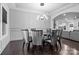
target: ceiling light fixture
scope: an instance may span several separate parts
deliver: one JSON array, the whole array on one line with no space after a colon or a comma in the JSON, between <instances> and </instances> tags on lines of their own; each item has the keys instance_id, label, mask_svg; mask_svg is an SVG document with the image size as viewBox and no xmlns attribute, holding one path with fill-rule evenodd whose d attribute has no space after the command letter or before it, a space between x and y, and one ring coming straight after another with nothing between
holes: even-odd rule
<instances>
[{"instance_id":1,"label":"ceiling light fixture","mask_svg":"<svg viewBox=\"0 0 79 59\"><path fill-rule=\"evenodd\" d=\"M44 6L44 3L40 3L40 6Z\"/></svg>"},{"instance_id":2,"label":"ceiling light fixture","mask_svg":"<svg viewBox=\"0 0 79 59\"><path fill-rule=\"evenodd\" d=\"M66 14L62 14L65 16L66 16Z\"/></svg>"},{"instance_id":3,"label":"ceiling light fixture","mask_svg":"<svg viewBox=\"0 0 79 59\"><path fill-rule=\"evenodd\" d=\"M48 20L48 16L44 14L43 15L39 15L38 14L37 19L44 20Z\"/></svg>"},{"instance_id":4,"label":"ceiling light fixture","mask_svg":"<svg viewBox=\"0 0 79 59\"><path fill-rule=\"evenodd\" d=\"M73 17L76 19L77 17L78 16Z\"/></svg>"}]
</instances>

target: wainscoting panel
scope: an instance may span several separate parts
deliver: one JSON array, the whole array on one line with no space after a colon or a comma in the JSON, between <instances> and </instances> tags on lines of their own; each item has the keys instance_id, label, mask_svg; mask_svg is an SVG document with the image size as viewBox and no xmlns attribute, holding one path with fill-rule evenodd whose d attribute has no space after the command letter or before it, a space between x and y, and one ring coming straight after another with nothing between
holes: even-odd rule
<instances>
[{"instance_id":1,"label":"wainscoting panel","mask_svg":"<svg viewBox=\"0 0 79 59\"><path fill-rule=\"evenodd\" d=\"M1 52L1 46L2 48L1 43L1 39L0 42L0 54Z\"/></svg>"},{"instance_id":2,"label":"wainscoting panel","mask_svg":"<svg viewBox=\"0 0 79 59\"><path fill-rule=\"evenodd\" d=\"M14 40L22 40L23 36L22 35L21 29L19 28L10 28L10 37L11 41Z\"/></svg>"}]
</instances>

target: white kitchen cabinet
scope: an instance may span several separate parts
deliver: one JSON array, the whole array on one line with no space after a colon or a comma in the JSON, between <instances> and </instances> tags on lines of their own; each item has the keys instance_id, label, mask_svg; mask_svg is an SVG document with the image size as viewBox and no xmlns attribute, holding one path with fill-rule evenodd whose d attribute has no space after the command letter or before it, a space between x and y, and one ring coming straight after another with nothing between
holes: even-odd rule
<instances>
[{"instance_id":1,"label":"white kitchen cabinet","mask_svg":"<svg viewBox=\"0 0 79 59\"><path fill-rule=\"evenodd\" d=\"M70 39L70 40L79 41L79 31L77 30L75 31L71 31L69 36L69 32L67 31L63 31L62 36L62 37Z\"/></svg>"},{"instance_id":2,"label":"white kitchen cabinet","mask_svg":"<svg viewBox=\"0 0 79 59\"><path fill-rule=\"evenodd\" d=\"M63 31L62 33L62 37L67 38L69 38L69 32L67 31Z\"/></svg>"},{"instance_id":3,"label":"white kitchen cabinet","mask_svg":"<svg viewBox=\"0 0 79 59\"><path fill-rule=\"evenodd\" d=\"M75 32L71 32L70 39L77 41L79 41L79 31L73 31Z\"/></svg>"}]
</instances>

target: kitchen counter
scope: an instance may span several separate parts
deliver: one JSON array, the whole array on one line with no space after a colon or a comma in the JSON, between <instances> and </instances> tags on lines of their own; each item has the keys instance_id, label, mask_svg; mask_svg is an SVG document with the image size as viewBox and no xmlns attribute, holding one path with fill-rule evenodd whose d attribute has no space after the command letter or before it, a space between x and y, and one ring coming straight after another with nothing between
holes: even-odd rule
<instances>
[{"instance_id":1,"label":"kitchen counter","mask_svg":"<svg viewBox=\"0 0 79 59\"><path fill-rule=\"evenodd\" d=\"M70 40L79 41L79 30L75 30L70 32L68 31L63 31L62 36L62 37L70 39Z\"/></svg>"}]
</instances>

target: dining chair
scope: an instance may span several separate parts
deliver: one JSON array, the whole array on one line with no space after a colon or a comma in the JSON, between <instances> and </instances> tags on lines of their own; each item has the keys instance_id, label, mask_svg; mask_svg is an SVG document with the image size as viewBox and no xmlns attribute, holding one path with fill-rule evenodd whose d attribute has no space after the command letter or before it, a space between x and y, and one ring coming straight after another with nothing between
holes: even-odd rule
<instances>
[{"instance_id":1,"label":"dining chair","mask_svg":"<svg viewBox=\"0 0 79 59\"><path fill-rule=\"evenodd\" d=\"M51 28L48 28L47 30L48 36L49 41L51 38Z\"/></svg>"},{"instance_id":2,"label":"dining chair","mask_svg":"<svg viewBox=\"0 0 79 59\"><path fill-rule=\"evenodd\" d=\"M54 50L57 50L57 39L58 41L57 37L58 39L57 33L58 35L58 30L52 30L52 32L51 41L49 41L51 45L51 49L53 47Z\"/></svg>"},{"instance_id":3,"label":"dining chair","mask_svg":"<svg viewBox=\"0 0 79 59\"><path fill-rule=\"evenodd\" d=\"M33 44L32 49L33 47L32 52L36 51L34 50L38 48L36 47L40 47L37 49L39 49L43 50L41 49L42 47L42 39L43 39L42 35L43 31L41 30L32 30L32 46Z\"/></svg>"},{"instance_id":4,"label":"dining chair","mask_svg":"<svg viewBox=\"0 0 79 59\"><path fill-rule=\"evenodd\" d=\"M60 51L62 48L62 39L61 41L62 37L62 34L63 30L61 28L58 33L58 39L57 37L58 41L58 42L60 46Z\"/></svg>"},{"instance_id":5,"label":"dining chair","mask_svg":"<svg viewBox=\"0 0 79 59\"><path fill-rule=\"evenodd\" d=\"M51 47L53 45L54 46L54 43L55 43L54 41L56 41L55 37L56 38L56 32L57 32L57 30L52 30L51 34L52 33L51 38L49 39L48 38L46 39L44 38L44 40L43 40L43 48L45 46L45 44L50 44ZM53 44L51 43L54 42Z\"/></svg>"},{"instance_id":6,"label":"dining chair","mask_svg":"<svg viewBox=\"0 0 79 59\"><path fill-rule=\"evenodd\" d=\"M35 45L36 41L35 43L36 37L35 39L36 35L36 30L31 30L32 41L32 45Z\"/></svg>"},{"instance_id":7,"label":"dining chair","mask_svg":"<svg viewBox=\"0 0 79 59\"><path fill-rule=\"evenodd\" d=\"M29 36L29 30L27 29L22 29L21 32L22 30L23 40L23 50L25 45L26 45L28 51L30 48L30 44L32 41Z\"/></svg>"},{"instance_id":8,"label":"dining chair","mask_svg":"<svg viewBox=\"0 0 79 59\"><path fill-rule=\"evenodd\" d=\"M50 44L50 48L55 50L58 50L57 44L58 38L58 32L60 31L56 30L52 30L52 32L51 39L49 40L44 40L43 47L45 43L46 43ZM52 48L52 47L53 47L54 48Z\"/></svg>"},{"instance_id":9,"label":"dining chair","mask_svg":"<svg viewBox=\"0 0 79 59\"><path fill-rule=\"evenodd\" d=\"M42 37L42 35L43 31L41 30L32 30L32 44L35 45L41 45Z\"/></svg>"},{"instance_id":10,"label":"dining chair","mask_svg":"<svg viewBox=\"0 0 79 59\"><path fill-rule=\"evenodd\" d=\"M56 51L60 51L62 47L62 43L61 45L62 41L61 38L62 40L62 31L64 30L60 29L55 30L57 31L55 35L53 35L54 39L52 42L53 45Z\"/></svg>"},{"instance_id":11,"label":"dining chair","mask_svg":"<svg viewBox=\"0 0 79 59\"><path fill-rule=\"evenodd\" d=\"M49 43L46 41L50 41L51 39L51 29L49 28L50 29L46 29L46 33L44 34L43 35L43 41L42 44L44 48L45 43Z\"/></svg>"}]
</instances>

